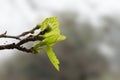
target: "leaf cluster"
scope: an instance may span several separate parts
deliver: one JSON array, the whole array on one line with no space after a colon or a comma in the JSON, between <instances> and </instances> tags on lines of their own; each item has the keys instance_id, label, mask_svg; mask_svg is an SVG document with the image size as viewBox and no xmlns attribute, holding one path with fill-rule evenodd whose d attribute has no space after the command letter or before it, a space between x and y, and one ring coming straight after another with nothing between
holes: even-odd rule
<instances>
[{"instance_id":1,"label":"leaf cluster","mask_svg":"<svg viewBox=\"0 0 120 80\"><path fill-rule=\"evenodd\" d=\"M49 17L51 18L46 18L42 23L37 25L40 29L39 29L41 33L40 33L39 37L42 38L40 37L44 38L41 40L40 38L40 41L36 44L34 46L32 50L34 54L36 54L40 52L42 50L43 50L47 53L48 57L55 68L59 71L60 70L59 67L60 62L59 61L52 48L53 44L54 46L56 42L63 40L64 40L67 38L63 35L61 35L59 27L59 22L57 18L58 17Z\"/></svg>"}]
</instances>

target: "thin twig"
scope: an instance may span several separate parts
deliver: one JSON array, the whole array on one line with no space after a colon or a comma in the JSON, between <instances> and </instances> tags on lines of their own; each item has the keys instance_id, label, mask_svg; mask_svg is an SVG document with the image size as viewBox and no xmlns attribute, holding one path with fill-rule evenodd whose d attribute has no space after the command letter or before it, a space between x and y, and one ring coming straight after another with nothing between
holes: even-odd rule
<instances>
[{"instance_id":1,"label":"thin twig","mask_svg":"<svg viewBox=\"0 0 120 80\"><path fill-rule=\"evenodd\" d=\"M0 46L0 50L9 49L17 49L24 52L32 52L31 48L29 49L25 48L27 47L22 47L17 45L14 43L11 44L3 45Z\"/></svg>"},{"instance_id":2,"label":"thin twig","mask_svg":"<svg viewBox=\"0 0 120 80\"><path fill-rule=\"evenodd\" d=\"M0 38L11 38L20 40L20 38L16 36L13 36L7 35L7 30L5 33L1 34L0 33Z\"/></svg>"},{"instance_id":3,"label":"thin twig","mask_svg":"<svg viewBox=\"0 0 120 80\"><path fill-rule=\"evenodd\" d=\"M7 31L2 34L0 34L0 38L10 38L14 39L21 40L20 37L24 36L31 33L34 33L34 31L40 28L40 24L39 27L37 24L37 26L30 30L22 33L20 35L16 36L7 35Z\"/></svg>"},{"instance_id":4,"label":"thin twig","mask_svg":"<svg viewBox=\"0 0 120 80\"><path fill-rule=\"evenodd\" d=\"M16 37L21 37L26 35L30 33L34 33L34 31L40 28L40 24L39 27L37 24L37 26L30 30L22 33L23 34L21 34Z\"/></svg>"},{"instance_id":5,"label":"thin twig","mask_svg":"<svg viewBox=\"0 0 120 80\"><path fill-rule=\"evenodd\" d=\"M40 41L44 39L44 38L39 36L40 34L41 36L44 31L37 33L39 34L33 35L35 36L30 35L22 39L20 39L20 37L25 36L30 33L34 33L35 30L39 29L39 26L37 26L31 30L24 32L21 34L17 36L10 36L6 34L7 32L4 33L0 35L0 38L8 38L19 39L19 42L15 43L8 44L4 45L0 45L0 50L9 49L17 49L21 51L28 52L26 53L31 52L32 52L32 47L28 49L28 48L21 46L24 44L31 41L35 41L39 40Z\"/></svg>"}]
</instances>

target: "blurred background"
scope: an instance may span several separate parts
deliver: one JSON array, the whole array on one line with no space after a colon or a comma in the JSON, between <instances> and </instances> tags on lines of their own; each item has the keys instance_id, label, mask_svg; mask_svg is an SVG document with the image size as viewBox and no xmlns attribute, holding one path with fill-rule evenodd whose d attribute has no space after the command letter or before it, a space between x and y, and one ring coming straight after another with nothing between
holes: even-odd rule
<instances>
[{"instance_id":1,"label":"blurred background","mask_svg":"<svg viewBox=\"0 0 120 80\"><path fill-rule=\"evenodd\" d=\"M60 22L60 27L62 34L66 35L67 39L64 41L58 43L54 46L54 50L59 59L61 63L60 65L61 71L57 72L50 62L45 52L41 52L37 55L29 54L16 50L1 50L0 53L0 80L120 80L120 13L120 4L119 6L120 1L118 0L0 0L0 34L4 33L6 30L9 35L17 35L23 32L31 29L37 25L35 24L41 23L45 18L53 16L57 16ZM0 45L5 44L12 43L13 41L17 42L16 40L8 39L0 39ZM28 43L27 46L33 45L33 43Z\"/></svg>"}]
</instances>

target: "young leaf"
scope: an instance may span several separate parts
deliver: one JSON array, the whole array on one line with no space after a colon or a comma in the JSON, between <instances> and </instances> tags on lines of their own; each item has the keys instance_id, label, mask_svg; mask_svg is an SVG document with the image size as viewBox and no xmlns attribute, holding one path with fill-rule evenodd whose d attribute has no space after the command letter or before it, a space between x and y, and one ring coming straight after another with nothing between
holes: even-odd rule
<instances>
[{"instance_id":1,"label":"young leaf","mask_svg":"<svg viewBox=\"0 0 120 80\"><path fill-rule=\"evenodd\" d=\"M41 31L43 31L47 28L48 24L50 26L52 26L52 28L55 28L59 26L59 23L57 17L49 17L51 18L47 18L42 22L41 26L40 30L41 28Z\"/></svg>"},{"instance_id":2,"label":"young leaf","mask_svg":"<svg viewBox=\"0 0 120 80\"><path fill-rule=\"evenodd\" d=\"M59 22L57 18L58 17L52 17L48 18L44 21L43 22L41 26L41 30L46 30L44 29L48 27L47 26L51 27L51 31L47 33L44 34L45 39L41 42L43 42L47 44L47 45L51 45L51 46L57 42L65 39L65 36L61 35L60 32L59 26Z\"/></svg>"},{"instance_id":3,"label":"young leaf","mask_svg":"<svg viewBox=\"0 0 120 80\"><path fill-rule=\"evenodd\" d=\"M39 51L39 50L43 49L41 50L45 50L51 62L55 68L59 71L59 61L56 56L52 49L52 46L57 42L63 40L67 39L66 38L65 36L60 34L59 23L58 19L56 18L58 17L52 17L45 19L42 23L40 27L41 31L43 32L41 36L40 34L40 40L42 35L43 40L38 43L33 47L33 51L34 53L38 53Z\"/></svg>"},{"instance_id":4,"label":"young leaf","mask_svg":"<svg viewBox=\"0 0 120 80\"><path fill-rule=\"evenodd\" d=\"M50 46L47 46L46 52L51 62L55 68L59 71L60 70L59 67L60 62L59 61L55 54Z\"/></svg>"}]
</instances>

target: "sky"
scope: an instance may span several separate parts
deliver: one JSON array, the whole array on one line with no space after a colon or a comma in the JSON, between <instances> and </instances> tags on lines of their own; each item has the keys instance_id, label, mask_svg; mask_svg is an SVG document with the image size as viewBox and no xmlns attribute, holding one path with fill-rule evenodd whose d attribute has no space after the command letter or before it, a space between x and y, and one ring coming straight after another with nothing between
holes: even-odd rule
<instances>
[{"instance_id":1,"label":"sky","mask_svg":"<svg viewBox=\"0 0 120 80\"><path fill-rule=\"evenodd\" d=\"M6 0L0 0L0 34L6 31L11 35L18 35L18 34L31 28L36 25L40 21L49 16L51 16L51 12L54 11L71 10L75 10L79 13L83 15L84 18L89 18L93 23L100 24L99 21L100 16L113 14L116 13L120 13L120 0ZM4 60L9 57L8 52L9 54L13 51L9 50L3 50L5 51L0 51L0 61L3 60ZM6 41L4 39L0 41L1 44ZM10 43L13 41L9 41L8 39L8 43ZM35 7L36 7L36 10L32 9ZM29 4L32 4L34 6L31 6ZM28 2L29 1L31 2L28 4Z\"/></svg>"}]
</instances>

